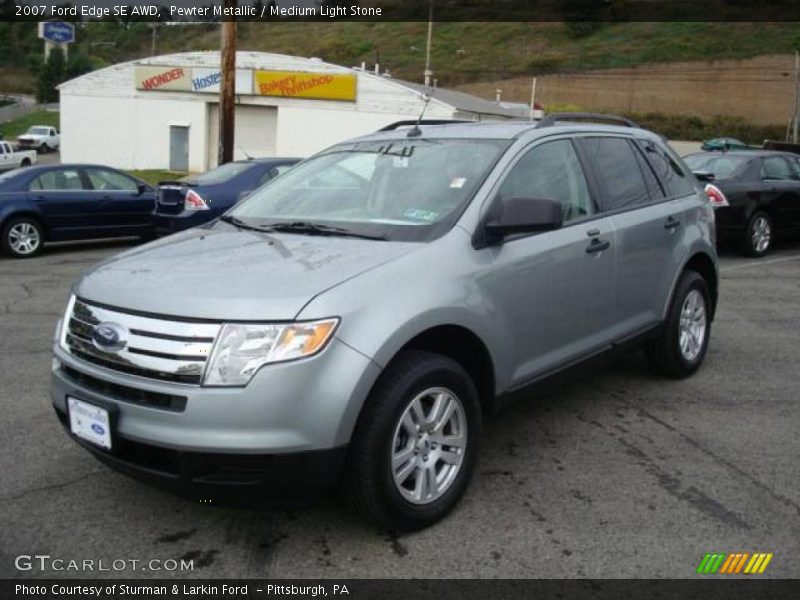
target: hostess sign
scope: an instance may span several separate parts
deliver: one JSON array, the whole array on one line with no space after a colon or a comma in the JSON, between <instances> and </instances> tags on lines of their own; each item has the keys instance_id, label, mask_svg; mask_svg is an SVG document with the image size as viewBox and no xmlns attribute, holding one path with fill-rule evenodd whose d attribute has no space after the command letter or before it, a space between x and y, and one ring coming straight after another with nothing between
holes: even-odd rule
<instances>
[{"instance_id":1,"label":"hostess sign","mask_svg":"<svg viewBox=\"0 0 800 600\"><path fill-rule=\"evenodd\" d=\"M221 73L220 69L192 68L192 74L191 89L196 92L213 93L218 93L220 89ZM251 70L236 70L235 81L235 86L236 94L252 94L253 82Z\"/></svg>"},{"instance_id":2,"label":"hostess sign","mask_svg":"<svg viewBox=\"0 0 800 600\"><path fill-rule=\"evenodd\" d=\"M241 69L236 71L236 94L296 98L355 101L357 84L356 76L351 74L342 74L252 70ZM221 74L219 69L194 67L140 66L135 68L136 89L146 91L181 91L205 93L218 93L220 88Z\"/></svg>"},{"instance_id":3,"label":"hostess sign","mask_svg":"<svg viewBox=\"0 0 800 600\"><path fill-rule=\"evenodd\" d=\"M255 91L257 95L267 96L354 101L356 97L356 75L348 74L314 73L278 71L255 71Z\"/></svg>"},{"instance_id":4,"label":"hostess sign","mask_svg":"<svg viewBox=\"0 0 800 600\"><path fill-rule=\"evenodd\" d=\"M39 38L55 44L64 44L73 43L75 39L75 29L73 24L67 22L55 21L39 22Z\"/></svg>"}]
</instances>

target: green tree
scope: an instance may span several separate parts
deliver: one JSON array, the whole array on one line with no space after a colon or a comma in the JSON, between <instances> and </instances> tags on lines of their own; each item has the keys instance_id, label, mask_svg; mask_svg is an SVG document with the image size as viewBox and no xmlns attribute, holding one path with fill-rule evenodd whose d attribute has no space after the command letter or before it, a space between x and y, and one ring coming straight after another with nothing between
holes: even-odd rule
<instances>
[{"instance_id":1,"label":"green tree","mask_svg":"<svg viewBox=\"0 0 800 600\"><path fill-rule=\"evenodd\" d=\"M88 57L76 48L67 61L60 47L52 48L46 61L42 61L40 56L29 58L29 67L37 75L36 88L36 96L39 103L57 102L59 98L57 86L63 82L92 70L92 64Z\"/></svg>"}]
</instances>

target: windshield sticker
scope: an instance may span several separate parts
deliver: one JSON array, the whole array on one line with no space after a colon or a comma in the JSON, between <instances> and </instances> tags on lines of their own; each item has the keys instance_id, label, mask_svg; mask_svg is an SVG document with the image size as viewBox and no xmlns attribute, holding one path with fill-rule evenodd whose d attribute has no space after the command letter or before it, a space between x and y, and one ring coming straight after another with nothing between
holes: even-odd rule
<instances>
[{"instance_id":1,"label":"windshield sticker","mask_svg":"<svg viewBox=\"0 0 800 600\"><path fill-rule=\"evenodd\" d=\"M439 214L437 212L420 209L415 209L411 208L406 210L403 214L406 217L419 220L431 222L436 220Z\"/></svg>"},{"instance_id":2,"label":"windshield sticker","mask_svg":"<svg viewBox=\"0 0 800 600\"><path fill-rule=\"evenodd\" d=\"M466 181L466 178L461 177L457 177L452 180L450 184L450 188L455 189L461 189L464 185Z\"/></svg>"}]
</instances>

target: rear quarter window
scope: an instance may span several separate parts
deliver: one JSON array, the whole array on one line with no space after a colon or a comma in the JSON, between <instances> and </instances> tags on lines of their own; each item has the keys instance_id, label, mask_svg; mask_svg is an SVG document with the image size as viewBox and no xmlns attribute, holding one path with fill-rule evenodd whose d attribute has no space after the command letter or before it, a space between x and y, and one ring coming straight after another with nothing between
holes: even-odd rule
<instances>
[{"instance_id":1,"label":"rear quarter window","mask_svg":"<svg viewBox=\"0 0 800 600\"><path fill-rule=\"evenodd\" d=\"M602 192L601 209L606 212L631 208L649 203L653 199L636 156L635 149L627 138L615 137L588 137L581 140L584 149L590 159L595 176Z\"/></svg>"}]
</instances>

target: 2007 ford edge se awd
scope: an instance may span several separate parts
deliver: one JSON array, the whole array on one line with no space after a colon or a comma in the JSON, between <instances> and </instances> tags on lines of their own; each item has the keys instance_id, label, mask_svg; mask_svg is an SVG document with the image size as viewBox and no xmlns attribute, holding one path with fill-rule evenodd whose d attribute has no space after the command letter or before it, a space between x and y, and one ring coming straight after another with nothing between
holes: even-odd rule
<instances>
[{"instance_id":1,"label":"2007 ford edge se awd","mask_svg":"<svg viewBox=\"0 0 800 600\"><path fill-rule=\"evenodd\" d=\"M578 122L553 115L540 123L514 122L399 125L333 147L309 159L257 191L218 220L126 252L97 265L76 284L56 336L51 396L57 415L73 439L106 464L131 475L210 498L215 490L245 489L256 495L340 484L358 510L387 528L421 528L442 518L463 495L476 465L482 418L511 392L627 342L642 342L654 367L677 379L691 375L704 359L718 295L713 209L693 174L657 135L634 126Z\"/></svg>"}]
</instances>

